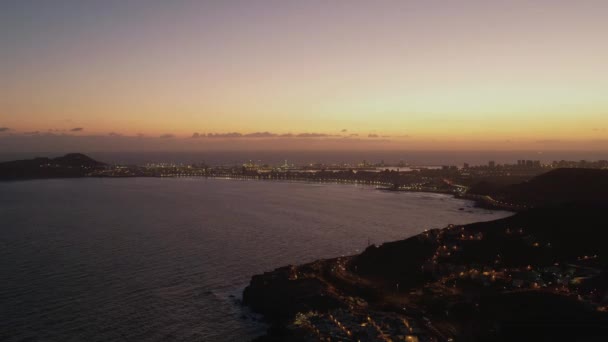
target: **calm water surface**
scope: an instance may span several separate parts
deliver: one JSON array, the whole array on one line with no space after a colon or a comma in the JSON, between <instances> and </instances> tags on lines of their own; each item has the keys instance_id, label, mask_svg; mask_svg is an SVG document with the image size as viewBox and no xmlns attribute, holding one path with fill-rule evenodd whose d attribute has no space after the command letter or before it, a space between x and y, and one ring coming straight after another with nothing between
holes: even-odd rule
<instances>
[{"instance_id":1,"label":"calm water surface","mask_svg":"<svg viewBox=\"0 0 608 342\"><path fill-rule=\"evenodd\" d=\"M469 202L441 195L385 192L362 186L225 180L136 178L132 179L91 179L49 180L0 183L0 341L236 341L247 340L264 332L264 326L236 302L251 276L287 264L302 263L316 259L357 253L366 247L368 239L375 243L405 238L429 228L500 218L509 213L472 208Z\"/></svg>"}]
</instances>

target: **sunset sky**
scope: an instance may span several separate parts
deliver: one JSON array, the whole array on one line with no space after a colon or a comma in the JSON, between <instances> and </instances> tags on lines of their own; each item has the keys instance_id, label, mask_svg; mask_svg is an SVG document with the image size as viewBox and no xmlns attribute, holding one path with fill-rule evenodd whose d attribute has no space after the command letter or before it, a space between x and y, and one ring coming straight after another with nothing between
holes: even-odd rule
<instances>
[{"instance_id":1,"label":"sunset sky","mask_svg":"<svg viewBox=\"0 0 608 342\"><path fill-rule=\"evenodd\" d=\"M261 148L472 149L559 149L608 150L608 1L515 1L313 1L170 1L4 0L0 6L0 150L41 150L72 143L87 149L212 149Z\"/></svg>"}]
</instances>

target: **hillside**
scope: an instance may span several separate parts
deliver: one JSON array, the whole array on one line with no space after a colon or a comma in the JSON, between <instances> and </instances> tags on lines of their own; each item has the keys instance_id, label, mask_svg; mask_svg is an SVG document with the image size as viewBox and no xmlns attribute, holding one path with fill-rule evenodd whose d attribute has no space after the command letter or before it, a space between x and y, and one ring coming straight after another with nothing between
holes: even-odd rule
<instances>
[{"instance_id":1,"label":"hillside","mask_svg":"<svg viewBox=\"0 0 608 342\"><path fill-rule=\"evenodd\" d=\"M562 341L605 341L608 337L608 246L603 239L608 209L608 170L558 169L521 184L507 187L500 194L505 199L535 204L533 208L499 220L429 230L407 239L369 247L359 255L317 261L306 265L285 267L254 277L244 292L243 302L270 320L274 327L260 341L302 340L382 341L387 339L413 341L533 341L541 340Z\"/></svg>"},{"instance_id":2,"label":"hillside","mask_svg":"<svg viewBox=\"0 0 608 342\"><path fill-rule=\"evenodd\" d=\"M565 203L603 200L608 199L608 170L571 168L555 169L525 182L504 187L495 193L493 197L512 203L524 204L538 207Z\"/></svg>"},{"instance_id":3,"label":"hillside","mask_svg":"<svg viewBox=\"0 0 608 342\"><path fill-rule=\"evenodd\" d=\"M566 205L550 208L537 208L500 220L431 230L408 239L370 247L359 255L319 261L306 265L285 267L253 278L244 295L244 303L263 314L275 325L261 341L299 340L310 341L322 339L380 341L388 337L397 340L430 341L531 341L536 340L567 341L604 341L608 335L608 247L601 238L608 203L596 203L592 205Z\"/></svg>"},{"instance_id":4,"label":"hillside","mask_svg":"<svg viewBox=\"0 0 608 342\"><path fill-rule=\"evenodd\" d=\"M14 180L25 179L48 178L60 178L83 177L92 171L103 168L105 164L97 161L83 154L76 153L72 153L56 158L37 158L26 160L20 160L0 163L0 180Z\"/></svg>"}]
</instances>

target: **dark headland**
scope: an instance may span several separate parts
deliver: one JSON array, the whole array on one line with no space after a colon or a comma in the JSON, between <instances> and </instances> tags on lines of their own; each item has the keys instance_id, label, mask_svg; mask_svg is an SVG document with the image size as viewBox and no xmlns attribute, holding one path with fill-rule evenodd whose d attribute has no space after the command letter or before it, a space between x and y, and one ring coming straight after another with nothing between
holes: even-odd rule
<instances>
[{"instance_id":1,"label":"dark headland","mask_svg":"<svg viewBox=\"0 0 608 342\"><path fill-rule=\"evenodd\" d=\"M496 188L492 194L497 199L525 205L530 208L505 219L430 230L408 239L369 247L359 255L318 261L298 266L286 266L264 274L254 276L243 294L243 303L263 315L271 324L271 329L259 341L496 341L608 341L608 248L606 239L608 200L608 170L557 169L520 184Z\"/></svg>"},{"instance_id":2,"label":"dark headland","mask_svg":"<svg viewBox=\"0 0 608 342\"><path fill-rule=\"evenodd\" d=\"M77 153L71 153L64 156L55 158L43 158L43 157L26 160L19 160L0 163L0 180L17 180L30 179L53 178L67 178L84 177L88 175L93 171L103 169L105 164L97 161L83 154Z\"/></svg>"}]
</instances>

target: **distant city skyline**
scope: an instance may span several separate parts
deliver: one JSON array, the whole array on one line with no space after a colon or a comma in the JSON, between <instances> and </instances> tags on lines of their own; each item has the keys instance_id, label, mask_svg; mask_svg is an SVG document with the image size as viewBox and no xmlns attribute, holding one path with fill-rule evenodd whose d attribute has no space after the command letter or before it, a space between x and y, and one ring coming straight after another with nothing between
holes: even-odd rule
<instances>
[{"instance_id":1,"label":"distant city skyline","mask_svg":"<svg viewBox=\"0 0 608 342\"><path fill-rule=\"evenodd\" d=\"M101 1L8 1L0 3L0 90L0 152L74 151L227 150L449 150L608 151L608 44L605 36L608 31L608 2L604 1L380 1Z\"/></svg>"}]
</instances>

